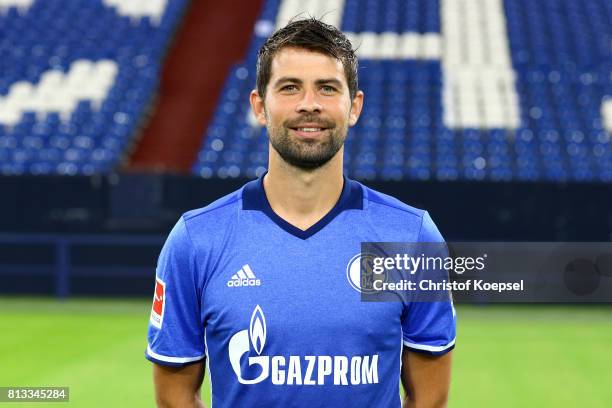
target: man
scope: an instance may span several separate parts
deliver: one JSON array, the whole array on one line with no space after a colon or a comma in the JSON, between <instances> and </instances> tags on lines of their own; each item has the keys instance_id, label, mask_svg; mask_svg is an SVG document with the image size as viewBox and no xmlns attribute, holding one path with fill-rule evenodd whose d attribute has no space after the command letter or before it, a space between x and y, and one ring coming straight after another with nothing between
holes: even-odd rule
<instances>
[{"instance_id":1,"label":"man","mask_svg":"<svg viewBox=\"0 0 612 408\"><path fill-rule=\"evenodd\" d=\"M443 240L428 214L343 177L343 144L349 127L357 123L365 95L357 89L357 62L351 44L340 31L315 19L294 21L273 34L258 53L257 86L249 100L259 124L267 126L270 142L268 173L237 191L201 209L185 213L170 234L158 261L155 297L149 330L147 358L153 362L157 405L164 407L203 407L199 394L207 359L210 368L213 407L400 407L399 376L406 391L405 407L445 407L450 381L451 350L454 346L455 324L452 303L361 302L359 282L352 281L349 271L354 262L360 262L360 243L370 241L411 242L439 242Z\"/></svg>"}]
</instances>

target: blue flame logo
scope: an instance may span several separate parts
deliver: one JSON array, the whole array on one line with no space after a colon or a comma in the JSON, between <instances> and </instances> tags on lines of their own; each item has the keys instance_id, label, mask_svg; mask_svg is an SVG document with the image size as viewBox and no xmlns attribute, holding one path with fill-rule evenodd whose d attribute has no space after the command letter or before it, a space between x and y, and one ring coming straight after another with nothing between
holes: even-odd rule
<instances>
[{"instance_id":1,"label":"blue flame logo","mask_svg":"<svg viewBox=\"0 0 612 408\"><path fill-rule=\"evenodd\" d=\"M253 348L259 356L260 355L265 345L267 332L265 317L261 308L258 304L252 314L250 322L249 331L249 337Z\"/></svg>"}]
</instances>

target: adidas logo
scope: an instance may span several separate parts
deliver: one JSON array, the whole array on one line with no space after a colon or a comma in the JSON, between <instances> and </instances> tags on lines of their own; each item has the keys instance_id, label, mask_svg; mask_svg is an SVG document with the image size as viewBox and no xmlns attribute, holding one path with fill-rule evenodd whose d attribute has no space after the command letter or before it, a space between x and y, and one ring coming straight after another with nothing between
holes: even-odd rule
<instances>
[{"instance_id":1,"label":"adidas logo","mask_svg":"<svg viewBox=\"0 0 612 408\"><path fill-rule=\"evenodd\" d=\"M248 264L245 264L241 269L228 280L227 285L229 287L254 286L260 286L261 282L259 278L258 280Z\"/></svg>"}]
</instances>

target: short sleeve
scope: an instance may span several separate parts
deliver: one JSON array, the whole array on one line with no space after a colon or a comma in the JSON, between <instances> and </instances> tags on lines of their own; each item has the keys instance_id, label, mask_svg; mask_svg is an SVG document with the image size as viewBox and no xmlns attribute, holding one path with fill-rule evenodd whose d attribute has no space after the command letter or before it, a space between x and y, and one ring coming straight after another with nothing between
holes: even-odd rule
<instances>
[{"instance_id":1,"label":"short sleeve","mask_svg":"<svg viewBox=\"0 0 612 408\"><path fill-rule=\"evenodd\" d=\"M402 317L403 345L412 351L435 355L442 355L452 350L455 346L456 330L456 315L450 294L447 301L410 302L405 305ZM428 213L424 213L423 219L418 241L428 243L445 242Z\"/></svg>"},{"instance_id":2,"label":"short sleeve","mask_svg":"<svg viewBox=\"0 0 612 408\"><path fill-rule=\"evenodd\" d=\"M200 315L200 291L196 285L198 268L194 246L190 239L184 219L181 218L169 235L163 247L159 257L156 272L155 289L148 330L148 345L145 355L148 360L159 364L173 366L180 366L201 360L205 357L204 330L202 326Z\"/></svg>"}]
</instances>

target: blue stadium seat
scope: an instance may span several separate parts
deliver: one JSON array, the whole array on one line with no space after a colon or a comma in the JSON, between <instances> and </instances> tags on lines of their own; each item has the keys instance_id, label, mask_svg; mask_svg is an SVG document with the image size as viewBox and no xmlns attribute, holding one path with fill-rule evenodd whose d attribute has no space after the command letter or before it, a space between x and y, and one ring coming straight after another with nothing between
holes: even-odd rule
<instances>
[{"instance_id":1,"label":"blue stadium seat","mask_svg":"<svg viewBox=\"0 0 612 408\"><path fill-rule=\"evenodd\" d=\"M47 0L34 2L27 11L20 13L13 7L0 14L0 98L7 97L13 84L19 81L26 81L37 87L50 70L59 70L66 76L76 61L85 60L95 63L104 60L114 61L119 69L100 107L88 100L78 100L69 117L63 117L55 111L35 112L24 112L18 122L10 125L0 124L1 174L61 174L66 175L104 173L112 170L126 153L126 147L134 135L157 85L160 64L172 34L187 5L187 0L169 0L158 24L147 15L136 19L120 15L117 10L106 6L99 0Z\"/></svg>"},{"instance_id":2,"label":"blue stadium seat","mask_svg":"<svg viewBox=\"0 0 612 408\"><path fill-rule=\"evenodd\" d=\"M546 0L539 2L524 0L505 0L503 4L520 108L520 126L515 129L449 129L444 124L443 86L444 74L439 60L380 60L360 59L360 87L366 92L366 104L359 123L350 131L345 148L345 169L349 176L366 179L405 180L462 180L584 182L609 182L612 178L612 150L609 133L602 124L601 105L605 97L612 95L610 52L609 46L612 6L608 0ZM208 127L193 172L203 177L230 177L234 174L252 177L266 165L266 131L249 125L247 97L254 84L255 55L266 36L255 34L242 64L233 66L222 92L212 122ZM440 0L345 0L340 28L351 33L441 33ZM270 27L274 22L282 0L265 0L259 21ZM258 137L247 137L255 131Z\"/></svg>"}]
</instances>

